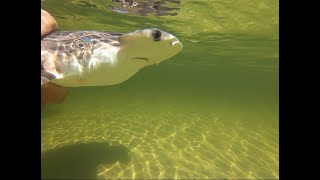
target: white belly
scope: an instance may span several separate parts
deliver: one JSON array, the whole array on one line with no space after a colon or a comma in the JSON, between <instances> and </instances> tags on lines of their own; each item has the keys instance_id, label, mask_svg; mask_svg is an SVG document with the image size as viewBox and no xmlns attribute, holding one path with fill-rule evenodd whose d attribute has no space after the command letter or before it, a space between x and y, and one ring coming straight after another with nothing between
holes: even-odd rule
<instances>
[{"instance_id":1,"label":"white belly","mask_svg":"<svg viewBox=\"0 0 320 180\"><path fill-rule=\"evenodd\" d=\"M141 69L145 66L146 63L142 62L138 64L137 63L123 62L124 63L112 64L108 63L104 63L100 64L100 67L92 71L86 72L81 73L81 75L71 75L60 79L56 79L51 82L65 87L69 87L92 86L105 86L118 84L123 82L127 80L135 74Z\"/></svg>"},{"instance_id":2,"label":"white belly","mask_svg":"<svg viewBox=\"0 0 320 180\"><path fill-rule=\"evenodd\" d=\"M109 48L109 53L105 55L104 51L99 51L95 52L91 59L91 68L88 68L80 72L76 70L77 73L66 73L67 75L61 78L53 80L51 82L65 87L69 87L92 86L105 86L118 84L123 82L127 80L135 74L141 69L146 66L150 65L149 62L141 60L132 60L125 57L118 59L116 53L117 53L116 48L112 54Z\"/></svg>"}]
</instances>

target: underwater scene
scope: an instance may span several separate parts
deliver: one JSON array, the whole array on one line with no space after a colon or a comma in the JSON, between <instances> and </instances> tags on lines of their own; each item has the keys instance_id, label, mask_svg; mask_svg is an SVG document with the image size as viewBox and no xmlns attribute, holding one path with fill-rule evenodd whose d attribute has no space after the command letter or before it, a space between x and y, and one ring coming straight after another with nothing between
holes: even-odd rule
<instances>
[{"instance_id":1,"label":"underwater scene","mask_svg":"<svg viewBox=\"0 0 320 180\"><path fill-rule=\"evenodd\" d=\"M179 53L160 63L143 68L126 81L114 85L104 86L70 87L68 96L62 104L47 104L41 114L41 179L279 179L279 2L275 0L91 0L41 0L41 7L52 15L57 22L60 31L100 31L128 33L147 28L157 28L176 36L184 47ZM144 53L163 54L167 53L166 49L160 48L154 51L147 45Z\"/></svg>"}]
</instances>

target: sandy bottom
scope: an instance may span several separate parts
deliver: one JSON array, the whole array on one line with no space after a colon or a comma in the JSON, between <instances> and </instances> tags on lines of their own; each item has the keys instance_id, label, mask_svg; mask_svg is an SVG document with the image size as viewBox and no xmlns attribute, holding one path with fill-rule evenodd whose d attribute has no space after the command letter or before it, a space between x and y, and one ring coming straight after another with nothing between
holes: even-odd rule
<instances>
[{"instance_id":1,"label":"sandy bottom","mask_svg":"<svg viewBox=\"0 0 320 180\"><path fill-rule=\"evenodd\" d=\"M42 178L97 178L101 179L118 178L130 179L135 178L150 178L154 179L161 178L176 178L180 179L201 178L218 178L249 179L258 178L279 179L279 146L278 131L262 124L249 125L243 122L233 120L221 119L212 113L183 113L179 112L145 113L141 111L123 112L101 107L96 109L95 114L79 110L74 112L50 114L48 111L42 119L42 142L41 146L42 158Z\"/></svg>"}]
</instances>

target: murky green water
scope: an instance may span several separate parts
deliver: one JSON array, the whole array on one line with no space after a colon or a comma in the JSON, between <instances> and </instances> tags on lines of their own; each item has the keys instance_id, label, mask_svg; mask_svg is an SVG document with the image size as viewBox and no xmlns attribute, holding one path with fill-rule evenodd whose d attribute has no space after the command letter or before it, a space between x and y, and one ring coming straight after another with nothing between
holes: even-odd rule
<instances>
[{"instance_id":1,"label":"murky green water","mask_svg":"<svg viewBox=\"0 0 320 180\"><path fill-rule=\"evenodd\" d=\"M238 1L228 0L181 0L181 4L167 3L167 6L178 8L176 16L140 16L113 12L107 5L112 4L111 0L90 0L84 1L44 0L41 7L54 15L59 25L60 30L93 30L127 32L148 27L157 27L173 34L178 37L184 46L183 51L171 59L160 64L142 70L129 80L119 85L102 87L72 88L69 97L63 104L48 106L42 114L41 144L42 160L42 178L97 178L101 179L120 178L126 179L159 178L198 178L267 179L279 179L279 135L278 114L279 64L278 49L279 31L278 0L244 0Z\"/></svg>"}]
</instances>

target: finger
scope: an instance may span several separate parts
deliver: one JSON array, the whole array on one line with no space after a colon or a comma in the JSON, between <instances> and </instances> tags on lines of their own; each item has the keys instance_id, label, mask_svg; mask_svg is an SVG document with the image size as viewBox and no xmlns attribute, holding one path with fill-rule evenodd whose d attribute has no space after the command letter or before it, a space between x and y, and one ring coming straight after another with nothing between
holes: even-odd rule
<instances>
[{"instance_id":1,"label":"finger","mask_svg":"<svg viewBox=\"0 0 320 180\"><path fill-rule=\"evenodd\" d=\"M57 23L53 17L46 11L41 9L41 38L51 33L52 32L56 31L58 27Z\"/></svg>"},{"instance_id":2,"label":"finger","mask_svg":"<svg viewBox=\"0 0 320 180\"><path fill-rule=\"evenodd\" d=\"M69 93L68 88L56 85L52 83L47 83L42 85L41 86L41 98L42 104L52 103L59 104L57 103L62 103L65 99Z\"/></svg>"}]
</instances>

